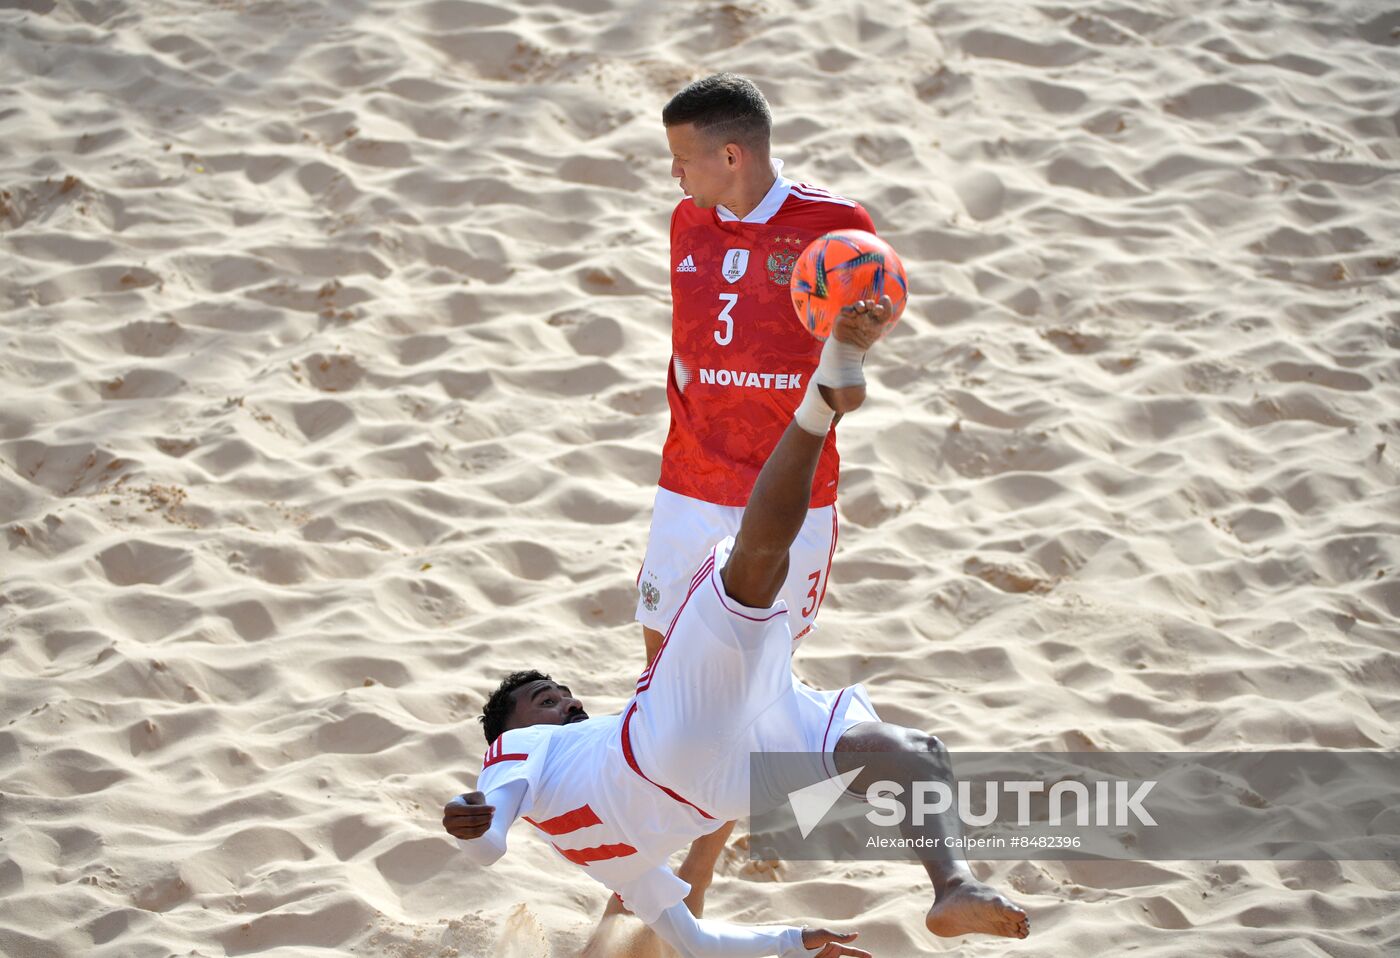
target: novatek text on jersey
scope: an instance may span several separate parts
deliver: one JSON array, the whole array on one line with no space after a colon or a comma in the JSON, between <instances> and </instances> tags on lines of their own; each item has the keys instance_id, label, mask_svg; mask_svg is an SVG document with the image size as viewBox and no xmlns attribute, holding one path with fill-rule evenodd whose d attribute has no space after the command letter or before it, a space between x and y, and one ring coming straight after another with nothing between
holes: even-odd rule
<instances>
[{"instance_id":1,"label":"novatek text on jersey","mask_svg":"<svg viewBox=\"0 0 1400 958\"><path fill-rule=\"evenodd\" d=\"M725 369L711 369L701 367L699 371L699 383L730 387L775 389L782 390L802 388L803 374L792 373L786 374L762 373Z\"/></svg>"}]
</instances>

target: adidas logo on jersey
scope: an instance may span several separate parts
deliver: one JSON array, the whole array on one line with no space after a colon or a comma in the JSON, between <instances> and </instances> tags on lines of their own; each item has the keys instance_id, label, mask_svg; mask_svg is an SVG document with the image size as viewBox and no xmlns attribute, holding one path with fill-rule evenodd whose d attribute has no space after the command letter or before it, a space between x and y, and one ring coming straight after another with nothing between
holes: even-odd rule
<instances>
[{"instance_id":1,"label":"adidas logo on jersey","mask_svg":"<svg viewBox=\"0 0 1400 958\"><path fill-rule=\"evenodd\" d=\"M676 267L676 272L688 272L692 273L697 272L697 268L694 262L692 255L687 255Z\"/></svg>"}]
</instances>

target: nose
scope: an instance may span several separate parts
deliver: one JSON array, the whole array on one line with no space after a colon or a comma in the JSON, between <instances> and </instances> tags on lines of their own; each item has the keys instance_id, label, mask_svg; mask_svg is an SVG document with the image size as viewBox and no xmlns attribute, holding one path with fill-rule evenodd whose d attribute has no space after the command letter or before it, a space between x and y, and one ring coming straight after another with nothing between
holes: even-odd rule
<instances>
[{"instance_id":1,"label":"nose","mask_svg":"<svg viewBox=\"0 0 1400 958\"><path fill-rule=\"evenodd\" d=\"M570 715L584 710L582 704L577 698L569 697L564 700L563 705L565 714Z\"/></svg>"},{"instance_id":2,"label":"nose","mask_svg":"<svg viewBox=\"0 0 1400 958\"><path fill-rule=\"evenodd\" d=\"M680 178L683 174L678 162L673 162L671 168L671 174L673 178Z\"/></svg>"}]
</instances>

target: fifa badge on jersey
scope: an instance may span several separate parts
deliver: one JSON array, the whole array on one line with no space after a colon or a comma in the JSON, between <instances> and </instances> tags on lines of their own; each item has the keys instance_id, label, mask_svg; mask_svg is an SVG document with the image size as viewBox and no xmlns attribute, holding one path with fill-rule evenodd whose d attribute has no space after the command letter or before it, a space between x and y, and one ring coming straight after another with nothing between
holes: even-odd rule
<instances>
[{"instance_id":1,"label":"fifa badge on jersey","mask_svg":"<svg viewBox=\"0 0 1400 958\"><path fill-rule=\"evenodd\" d=\"M771 281L776 285L789 286L793 269L802 248L801 238L796 236L780 236L775 239L779 246L770 253L766 262L766 268Z\"/></svg>"},{"instance_id":2,"label":"fifa badge on jersey","mask_svg":"<svg viewBox=\"0 0 1400 958\"><path fill-rule=\"evenodd\" d=\"M652 582L643 581L640 585L641 593L645 607L648 611L655 612L657 609L661 598L659 589Z\"/></svg>"},{"instance_id":3,"label":"fifa badge on jersey","mask_svg":"<svg viewBox=\"0 0 1400 958\"><path fill-rule=\"evenodd\" d=\"M725 252L723 263L722 276L731 284L737 282L745 274L749 259L750 251L745 249L730 249Z\"/></svg>"}]
</instances>

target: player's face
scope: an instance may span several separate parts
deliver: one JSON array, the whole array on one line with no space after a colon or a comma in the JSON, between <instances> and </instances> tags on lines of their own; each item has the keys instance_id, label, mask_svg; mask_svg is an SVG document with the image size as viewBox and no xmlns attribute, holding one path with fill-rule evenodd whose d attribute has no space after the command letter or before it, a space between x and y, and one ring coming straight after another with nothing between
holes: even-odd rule
<instances>
[{"instance_id":1,"label":"player's face","mask_svg":"<svg viewBox=\"0 0 1400 958\"><path fill-rule=\"evenodd\" d=\"M730 184L734 169L727 143L720 142L696 130L693 124L686 123L667 127L666 134L673 158L671 175L679 180L682 190L692 197L696 205L702 208L713 207L722 201L721 196Z\"/></svg>"},{"instance_id":2,"label":"player's face","mask_svg":"<svg viewBox=\"0 0 1400 958\"><path fill-rule=\"evenodd\" d=\"M580 702L574 698L568 688L547 680L540 680L523 685L513 693L513 707L508 724L508 728L522 728L540 724L562 725L585 720L589 717Z\"/></svg>"}]
</instances>

